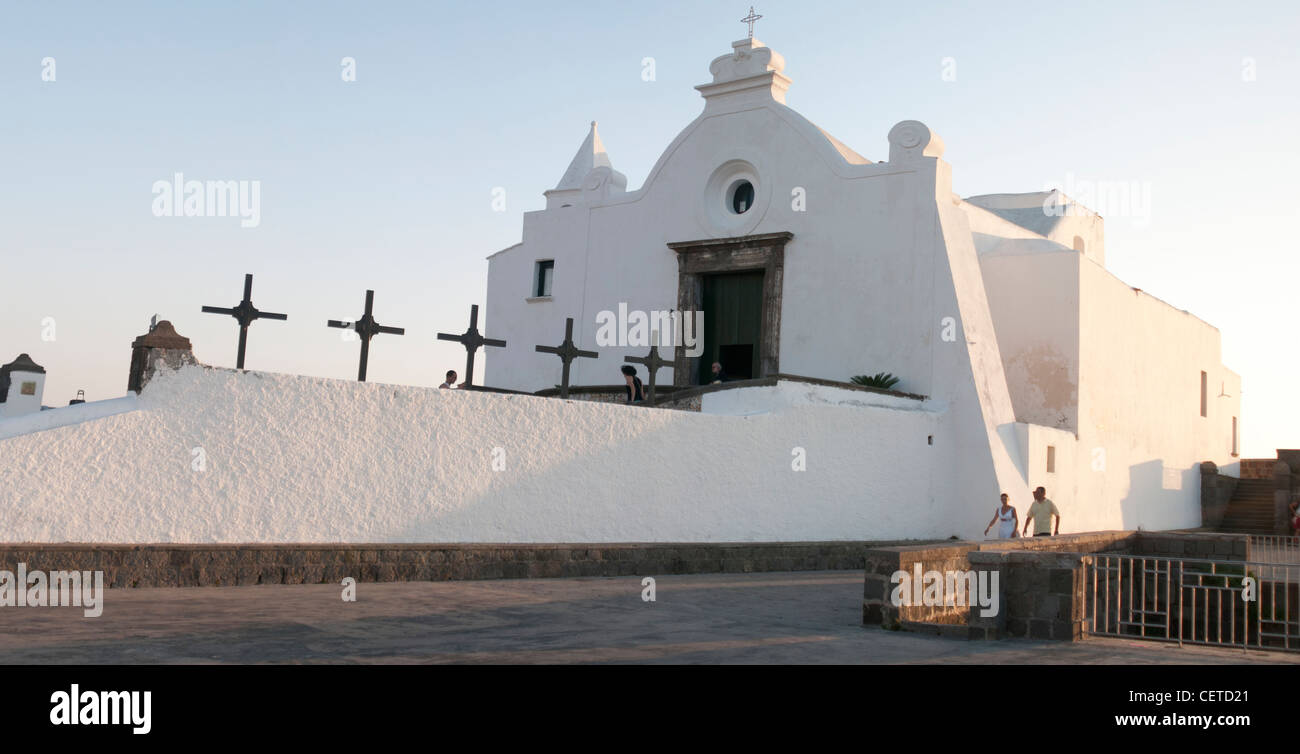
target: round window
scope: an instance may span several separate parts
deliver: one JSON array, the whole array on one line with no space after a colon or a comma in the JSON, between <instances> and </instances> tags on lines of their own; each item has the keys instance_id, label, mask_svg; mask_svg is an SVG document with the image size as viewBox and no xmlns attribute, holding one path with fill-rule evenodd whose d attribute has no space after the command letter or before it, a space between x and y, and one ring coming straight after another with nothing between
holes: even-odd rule
<instances>
[{"instance_id":1,"label":"round window","mask_svg":"<svg viewBox=\"0 0 1300 754\"><path fill-rule=\"evenodd\" d=\"M704 185L700 200L695 204L697 216L704 226L709 228L716 235L736 236L750 232L763 220L771 199L771 185L764 183L761 174L754 164L741 158L733 158L727 160L715 168Z\"/></svg>"},{"instance_id":2,"label":"round window","mask_svg":"<svg viewBox=\"0 0 1300 754\"><path fill-rule=\"evenodd\" d=\"M755 195L754 187L749 180L740 180L733 184L729 191L729 205L732 212L736 214L744 214L753 206Z\"/></svg>"}]
</instances>

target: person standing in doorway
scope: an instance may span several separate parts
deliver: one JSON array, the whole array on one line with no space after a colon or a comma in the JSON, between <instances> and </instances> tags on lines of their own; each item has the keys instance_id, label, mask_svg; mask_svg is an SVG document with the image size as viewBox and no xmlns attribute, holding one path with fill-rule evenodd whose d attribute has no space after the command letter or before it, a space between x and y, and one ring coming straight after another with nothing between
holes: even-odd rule
<instances>
[{"instance_id":1,"label":"person standing in doorway","mask_svg":"<svg viewBox=\"0 0 1300 754\"><path fill-rule=\"evenodd\" d=\"M1058 534L1061 517L1059 511L1053 502L1045 497L1045 488L1041 486L1034 490L1034 502L1030 505L1023 531L1027 532L1031 521L1034 526L1034 536L1050 536ZM1055 517L1055 527L1053 527L1053 517Z\"/></svg>"},{"instance_id":2,"label":"person standing in doorway","mask_svg":"<svg viewBox=\"0 0 1300 754\"><path fill-rule=\"evenodd\" d=\"M1004 492L1001 496L1001 504L996 510L993 518L986 527L984 534L987 536L989 531L996 522L998 525L997 538L1013 538L1017 536L1018 522L1018 514L1014 506L1010 505L1008 495Z\"/></svg>"},{"instance_id":3,"label":"person standing in doorway","mask_svg":"<svg viewBox=\"0 0 1300 754\"><path fill-rule=\"evenodd\" d=\"M457 377L457 372L449 370L445 376L445 381L439 387L439 389L455 389L455 381Z\"/></svg>"}]
</instances>

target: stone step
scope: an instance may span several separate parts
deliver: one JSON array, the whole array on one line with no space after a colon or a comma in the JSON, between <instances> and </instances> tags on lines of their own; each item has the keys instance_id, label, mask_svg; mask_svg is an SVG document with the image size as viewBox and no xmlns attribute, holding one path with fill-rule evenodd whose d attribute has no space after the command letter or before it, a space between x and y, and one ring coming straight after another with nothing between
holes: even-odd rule
<instances>
[{"instance_id":1,"label":"stone step","mask_svg":"<svg viewBox=\"0 0 1300 754\"><path fill-rule=\"evenodd\" d=\"M965 624L946 624L901 620L898 628L903 631L938 636L944 638L969 640L974 639L993 639L999 637L991 635L991 630L973 627Z\"/></svg>"}]
</instances>

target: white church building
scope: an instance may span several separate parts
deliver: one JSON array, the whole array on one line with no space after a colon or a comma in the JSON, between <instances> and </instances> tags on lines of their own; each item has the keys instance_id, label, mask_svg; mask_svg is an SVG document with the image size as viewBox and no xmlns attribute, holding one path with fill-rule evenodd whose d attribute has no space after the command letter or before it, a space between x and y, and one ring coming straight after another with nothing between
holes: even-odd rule
<instances>
[{"instance_id":1,"label":"white church building","mask_svg":"<svg viewBox=\"0 0 1300 754\"><path fill-rule=\"evenodd\" d=\"M0 409L0 457L26 460L0 464L0 542L722 542L979 538L1003 491L1024 516L1033 487L1044 486L1062 514L1061 532L1195 527L1201 523L1199 466L1205 460L1236 476L1241 379L1222 365L1218 330L1118 279L1105 269L1103 220L1055 191L962 198L954 194L941 140L926 124L904 120L889 130L887 161L869 161L784 104L790 82L779 54L748 38L712 63L703 112L672 141L637 191L614 169L594 127L542 209L525 215L521 243L490 256L485 336L508 341L486 352L486 385L531 393L561 382L561 359L533 348L558 344L571 317L576 347L597 355L572 362L572 385L621 385L624 357L647 355L645 343L610 344L601 334L610 312L703 312L697 350L678 349L660 381L677 383L678 408L318 378L202 367L184 337L131 342L131 367L168 366L120 399L37 412L42 377L28 359L10 364ZM893 392L849 385L850 377L882 372L901 378ZM736 383L694 391L716 360Z\"/></svg>"},{"instance_id":2,"label":"white church building","mask_svg":"<svg viewBox=\"0 0 1300 754\"><path fill-rule=\"evenodd\" d=\"M555 189L545 192L546 208L524 214L522 242L489 256L487 325L490 336L525 345L558 343L570 316L578 348L600 351L601 358L573 361L573 385L620 384L623 356L645 356L645 345L610 346L598 341L602 312L703 312L702 353L660 373L660 383L700 384L715 360L733 380L787 374L843 382L855 375L889 372L902 379L894 388L925 399L880 410L929 416L890 438L917 482L917 499L969 498L992 510L1001 490L1022 506L1040 484L1063 510L1064 529L1199 526L1199 463L1210 460L1232 476L1237 467L1240 377L1222 365L1218 329L1120 280L1105 269L1103 218L1058 192L955 196L941 138L923 123L904 119L888 132L888 160L869 160L786 105L789 79L782 56L751 37L711 62L712 81L696 87L705 100L703 111L666 147L641 188L631 191L603 148L595 123ZM528 348L503 348L487 354L486 385L531 391L559 384L560 360ZM760 412L768 408L753 388L747 398L706 397L704 412ZM860 430L865 437L881 425L868 417Z\"/></svg>"}]
</instances>

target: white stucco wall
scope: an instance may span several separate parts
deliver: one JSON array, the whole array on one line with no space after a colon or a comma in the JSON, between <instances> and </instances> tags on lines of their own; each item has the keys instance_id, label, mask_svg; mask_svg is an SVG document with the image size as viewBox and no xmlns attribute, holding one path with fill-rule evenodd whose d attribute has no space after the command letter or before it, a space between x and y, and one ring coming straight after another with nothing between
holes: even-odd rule
<instances>
[{"instance_id":1,"label":"white stucco wall","mask_svg":"<svg viewBox=\"0 0 1300 754\"><path fill-rule=\"evenodd\" d=\"M974 451L957 440L964 417L951 405L793 382L707 394L704 413L187 367L155 378L140 397L57 410L76 424L44 422L22 434L0 433L0 541L185 542L472 542L773 541L978 536L1001 488L1023 512L1030 495L1015 479L1022 468L1031 485L1045 485L1065 516L1063 531L1187 526L1197 498L1180 460L1155 464L1142 446L1107 446L1107 468L1091 469L1093 440L1076 440L1072 432L1018 422L992 428L1005 445ZM1191 440L1180 457L1202 459L1206 453ZM1056 472L1045 471L1046 446L1056 447ZM25 417L0 422L5 431L28 421ZM1131 426L1111 430L1122 438L1135 434Z\"/></svg>"},{"instance_id":2,"label":"white stucco wall","mask_svg":"<svg viewBox=\"0 0 1300 754\"><path fill-rule=\"evenodd\" d=\"M49 410L35 412L0 420L0 439L66 426L133 410L136 408L136 393L129 393L124 397L53 408Z\"/></svg>"},{"instance_id":3,"label":"white stucco wall","mask_svg":"<svg viewBox=\"0 0 1300 754\"><path fill-rule=\"evenodd\" d=\"M963 207L971 217L977 233L989 233L1006 238L1023 238L1021 234L988 221L988 217L995 217L1002 221L1032 232L1033 237L1047 239L1068 249L1080 251L1099 265L1105 266L1104 221L1096 212L1057 190L1025 193L997 194L970 197L963 201Z\"/></svg>"},{"instance_id":4,"label":"white stucco wall","mask_svg":"<svg viewBox=\"0 0 1300 754\"><path fill-rule=\"evenodd\" d=\"M1019 239L1044 241L1043 237L1032 231L1017 225L999 216L988 210L955 197L960 201L960 206L967 215L967 219L972 232L977 252L982 255L998 247L1008 239Z\"/></svg>"},{"instance_id":5,"label":"white stucco wall","mask_svg":"<svg viewBox=\"0 0 1300 754\"><path fill-rule=\"evenodd\" d=\"M1079 441L1074 432L1035 424L1016 423L1016 431L1024 457L1024 465L1027 471L1029 491L1041 485L1046 489L1046 497L1056 503L1061 516L1061 532L1091 531L1108 521L1124 520L1118 508L1105 501L1084 496L1080 488L1081 481L1089 472L1089 456L1081 450ZM1020 512L1022 527L1032 498L1031 494L1013 497L1011 502ZM1054 448L1053 471L1048 471L1048 448ZM1112 517L1102 516L1101 511L1111 511ZM1087 494L1097 494L1090 490Z\"/></svg>"},{"instance_id":6,"label":"white stucco wall","mask_svg":"<svg viewBox=\"0 0 1300 754\"><path fill-rule=\"evenodd\" d=\"M1225 474L1238 475L1240 462L1231 453L1231 421L1240 415L1241 378L1222 365L1219 331L1190 314L1127 285L1096 264L1081 264L1080 395L1078 515L1083 526L1120 516L1124 528L1162 529L1200 525L1199 462L1214 461ZM1200 417L1200 371L1208 372L1208 417Z\"/></svg>"},{"instance_id":7,"label":"white stucco wall","mask_svg":"<svg viewBox=\"0 0 1300 754\"><path fill-rule=\"evenodd\" d=\"M1060 247L1055 253L1001 251L980 257L1015 407L1028 487L1044 486L1066 518L1065 531L1092 530L1119 520L1118 528L1166 529L1200 526L1199 463L1213 460L1225 474L1237 475L1240 463L1232 454L1232 417L1240 417L1240 377L1222 365L1219 331L1194 316L1127 285L1086 256ZM1200 417L1200 371L1208 372L1208 417ZM1055 446L1055 472L1046 471L1046 449Z\"/></svg>"},{"instance_id":8,"label":"white stucco wall","mask_svg":"<svg viewBox=\"0 0 1300 754\"><path fill-rule=\"evenodd\" d=\"M1078 426L1079 342L1079 267L1084 256L1052 243L1053 251L1018 252L1012 248L979 256L984 285L996 330L996 335L1017 420L1075 431Z\"/></svg>"},{"instance_id":9,"label":"white stucco wall","mask_svg":"<svg viewBox=\"0 0 1300 754\"><path fill-rule=\"evenodd\" d=\"M771 410L742 417L594 403L187 367L155 377L129 412L0 440L0 456L20 461L0 464L0 541L177 542L538 542L850 540L975 534L983 522L964 520L961 488L926 436L942 435L943 411L913 400L894 407L863 402L861 392L794 385L772 388ZM793 471L794 449L802 449L807 471Z\"/></svg>"},{"instance_id":10,"label":"white stucco wall","mask_svg":"<svg viewBox=\"0 0 1300 754\"><path fill-rule=\"evenodd\" d=\"M958 429L957 443L951 461L970 497L986 502L1004 492L1016 500L1027 494L1024 454L1014 430L1015 415L968 217L950 194L950 166L936 159L936 205L940 228L938 239L944 251L936 277L936 306L931 315L939 326L934 344L936 384L944 384L954 426ZM945 339L942 329L948 313L955 313L959 327L954 340Z\"/></svg>"}]
</instances>

